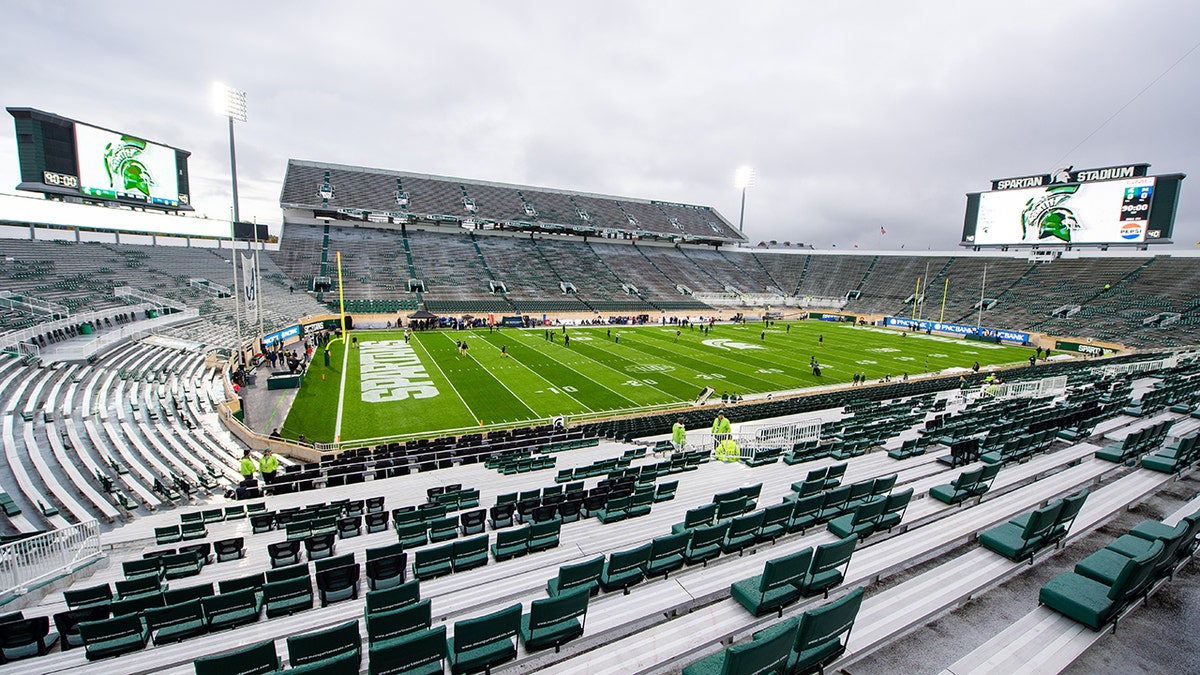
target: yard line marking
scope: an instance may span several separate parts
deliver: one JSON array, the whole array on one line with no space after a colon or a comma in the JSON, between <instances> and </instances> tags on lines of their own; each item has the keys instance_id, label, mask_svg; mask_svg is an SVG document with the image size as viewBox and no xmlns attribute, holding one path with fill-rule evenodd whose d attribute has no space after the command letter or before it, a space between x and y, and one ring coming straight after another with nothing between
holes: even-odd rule
<instances>
[{"instance_id":1,"label":"yard line marking","mask_svg":"<svg viewBox=\"0 0 1200 675\"><path fill-rule=\"evenodd\" d=\"M478 420L480 419L466 402L456 388L453 383L441 368L437 361L421 343L420 339L413 339L412 342L422 350L429 361L434 365L460 401L472 416L472 419Z\"/></svg>"},{"instance_id":2,"label":"yard line marking","mask_svg":"<svg viewBox=\"0 0 1200 675\"><path fill-rule=\"evenodd\" d=\"M339 391L337 412L335 420L335 427L334 442L340 442L345 394L345 388L348 369L348 363L350 343L343 336L343 360L342 369L339 386Z\"/></svg>"},{"instance_id":3,"label":"yard line marking","mask_svg":"<svg viewBox=\"0 0 1200 675\"><path fill-rule=\"evenodd\" d=\"M604 363L592 357L577 351L572 352L581 357L589 360L601 367L606 368L614 372L623 377L630 377L629 373L623 372L614 367ZM647 389L651 389L660 393L667 397L666 403L685 402L687 399L676 398L669 393L651 385L647 385L643 384ZM647 363L632 360L609 351L608 353L630 363ZM666 376L682 383L687 384L685 380L672 376ZM600 347L593 347L598 350L603 351ZM692 370L689 368L683 367L684 370ZM698 374L700 371L691 371ZM647 404L650 405L659 405L657 404Z\"/></svg>"},{"instance_id":4,"label":"yard line marking","mask_svg":"<svg viewBox=\"0 0 1200 675\"><path fill-rule=\"evenodd\" d=\"M642 407L655 404L640 404L636 401L627 398L616 390L608 388L598 380L594 380L581 372L573 368L569 365L551 356L550 352L543 352L532 345L525 345L540 354L544 354L547 358L560 365L586 380L594 383L602 389L607 389L611 394L616 394L618 399L628 401L631 406L638 407ZM571 353L578 357L586 359L595 364L604 365L586 354L572 350ZM653 389L661 394L671 396L660 389L647 386L647 389ZM607 410L622 410L622 408L607 408ZM620 372L619 370L612 368L612 372Z\"/></svg>"},{"instance_id":5,"label":"yard line marking","mask_svg":"<svg viewBox=\"0 0 1200 675\"><path fill-rule=\"evenodd\" d=\"M492 372L477 361L474 361L477 365L510 393L520 403L532 414L534 415L534 419L541 419L538 412L534 410L519 396L514 393L505 383L495 376ZM448 340L453 340L453 338L448 334L443 333L442 335Z\"/></svg>"},{"instance_id":6,"label":"yard line marking","mask_svg":"<svg viewBox=\"0 0 1200 675\"><path fill-rule=\"evenodd\" d=\"M559 390L563 394L587 410L587 412L596 412L594 409L573 396L562 388L562 385L557 385L538 373L518 359L511 355L507 358L509 358L539 379L543 380L548 385L552 388ZM491 347L498 352L500 349L487 339L481 341ZM490 373L490 369L489 369L477 360L476 362L482 367ZM552 358L550 360L556 360Z\"/></svg>"}]
</instances>

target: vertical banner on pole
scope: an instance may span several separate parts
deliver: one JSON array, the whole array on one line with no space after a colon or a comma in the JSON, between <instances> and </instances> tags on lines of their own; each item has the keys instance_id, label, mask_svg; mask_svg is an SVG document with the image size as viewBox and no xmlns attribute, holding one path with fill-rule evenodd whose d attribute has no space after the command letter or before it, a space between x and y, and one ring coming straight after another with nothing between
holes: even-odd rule
<instances>
[{"instance_id":1,"label":"vertical banner on pole","mask_svg":"<svg viewBox=\"0 0 1200 675\"><path fill-rule=\"evenodd\" d=\"M242 280L242 287L245 305L244 304L245 316L248 324L252 325L258 322L258 283L255 257L241 254Z\"/></svg>"}]
</instances>

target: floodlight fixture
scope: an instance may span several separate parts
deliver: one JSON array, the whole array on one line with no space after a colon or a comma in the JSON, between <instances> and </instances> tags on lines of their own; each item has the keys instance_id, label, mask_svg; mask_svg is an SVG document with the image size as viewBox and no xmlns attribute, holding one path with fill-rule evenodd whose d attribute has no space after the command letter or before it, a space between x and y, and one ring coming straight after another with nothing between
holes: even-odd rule
<instances>
[{"instance_id":1,"label":"floodlight fixture","mask_svg":"<svg viewBox=\"0 0 1200 675\"><path fill-rule=\"evenodd\" d=\"M212 99L215 113L243 123L247 122L246 92L238 90L220 83L213 83Z\"/></svg>"},{"instance_id":2,"label":"floodlight fixture","mask_svg":"<svg viewBox=\"0 0 1200 675\"><path fill-rule=\"evenodd\" d=\"M736 188L744 190L749 187L753 187L756 180L756 173L753 167L747 166L741 166L735 172L734 184Z\"/></svg>"}]
</instances>

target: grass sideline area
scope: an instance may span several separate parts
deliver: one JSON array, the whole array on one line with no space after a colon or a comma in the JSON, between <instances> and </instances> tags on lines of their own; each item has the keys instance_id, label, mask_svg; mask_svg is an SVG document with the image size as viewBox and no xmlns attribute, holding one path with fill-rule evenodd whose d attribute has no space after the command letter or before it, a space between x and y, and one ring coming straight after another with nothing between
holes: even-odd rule
<instances>
[{"instance_id":1,"label":"grass sideline area","mask_svg":"<svg viewBox=\"0 0 1200 675\"><path fill-rule=\"evenodd\" d=\"M319 441L335 440L340 390L344 383L340 440L346 442L403 434L435 434L487 425L529 423L559 415L618 413L656 406L685 405L693 401L704 386L742 396L851 382L854 372L864 373L869 381L969 367L977 360L982 368L1028 361L1033 349L838 323L812 321L796 323L717 325L706 335L702 329L659 325L567 327L568 346L562 328L414 332L406 345L401 331L352 331L358 343L344 360L345 342L330 344L331 365L327 368L318 350L282 429L283 436ZM822 375L814 376L809 362L816 356ZM467 342L467 355L460 355L456 341Z\"/></svg>"}]
</instances>

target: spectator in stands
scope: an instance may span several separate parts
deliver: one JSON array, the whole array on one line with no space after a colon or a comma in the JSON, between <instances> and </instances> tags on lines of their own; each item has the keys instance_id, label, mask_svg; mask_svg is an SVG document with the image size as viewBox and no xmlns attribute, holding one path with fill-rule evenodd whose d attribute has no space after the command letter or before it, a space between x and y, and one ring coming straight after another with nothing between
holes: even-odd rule
<instances>
[{"instance_id":1,"label":"spectator in stands","mask_svg":"<svg viewBox=\"0 0 1200 675\"><path fill-rule=\"evenodd\" d=\"M234 499L241 500L255 498L258 496L258 483L252 476L245 479L239 484L234 493Z\"/></svg>"},{"instance_id":2,"label":"spectator in stands","mask_svg":"<svg viewBox=\"0 0 1200 675\"><path fill-rule=\"evenodd\" d=\"M239 471L243 478L243 480L252 479L257 468L249 450L245 450L239 466Z\"/></svg>"},{"instance_id":3,"label":"spectator in stands","mask_svg":"<svg viewBox=\"0 0 1200 675\"><path fill-rule=\"evenodd\" d=\"M1032 354L1029 358L1029 363L1031 367L1035 366L1036 362L1036 356Z\"/></svg>"},{"instance_id":4,"label":"spectator in stands","mask_svg":"<svg viewBox=\"0 0 1200 675\"><path fill-rule=\"evenodd\" d=\"M274 428L269 437L272 439L278 440L282 438L278 428Z\"/></svg>"},{"instance_id":5,"label":"spectator in stands","mask_svg":"<svg viewBox=\"0 0 1200 675\"><path fill-rule=\"evenodd\" d=\"M972 371L977 373L979 371L980 365L978 361L974 361L972 368Z\"/></svg>"},{"instance_id":6,"label":"spectator in stands","mask_svg":"<svg viewBox=\"0 0 1200 675\"><path fill-rule=\"evenodd\" d=\"M274 483L277 470L279 466L279 460L272 452L270 448L264 450L260 465L260 472L265 483L269 485Z\"/></svg>"},{"instance_id":7,"label":"spectator in stands","mask_svg":"<svg viewBox=\"0 0 1200 675\"><path fill-rule=\"evenodd\" d=\"M686 441L686 429L683 418L679 418L672 428L672 433L671 442L675 452L683 452Z\"/></svg>"}]
</instances>

